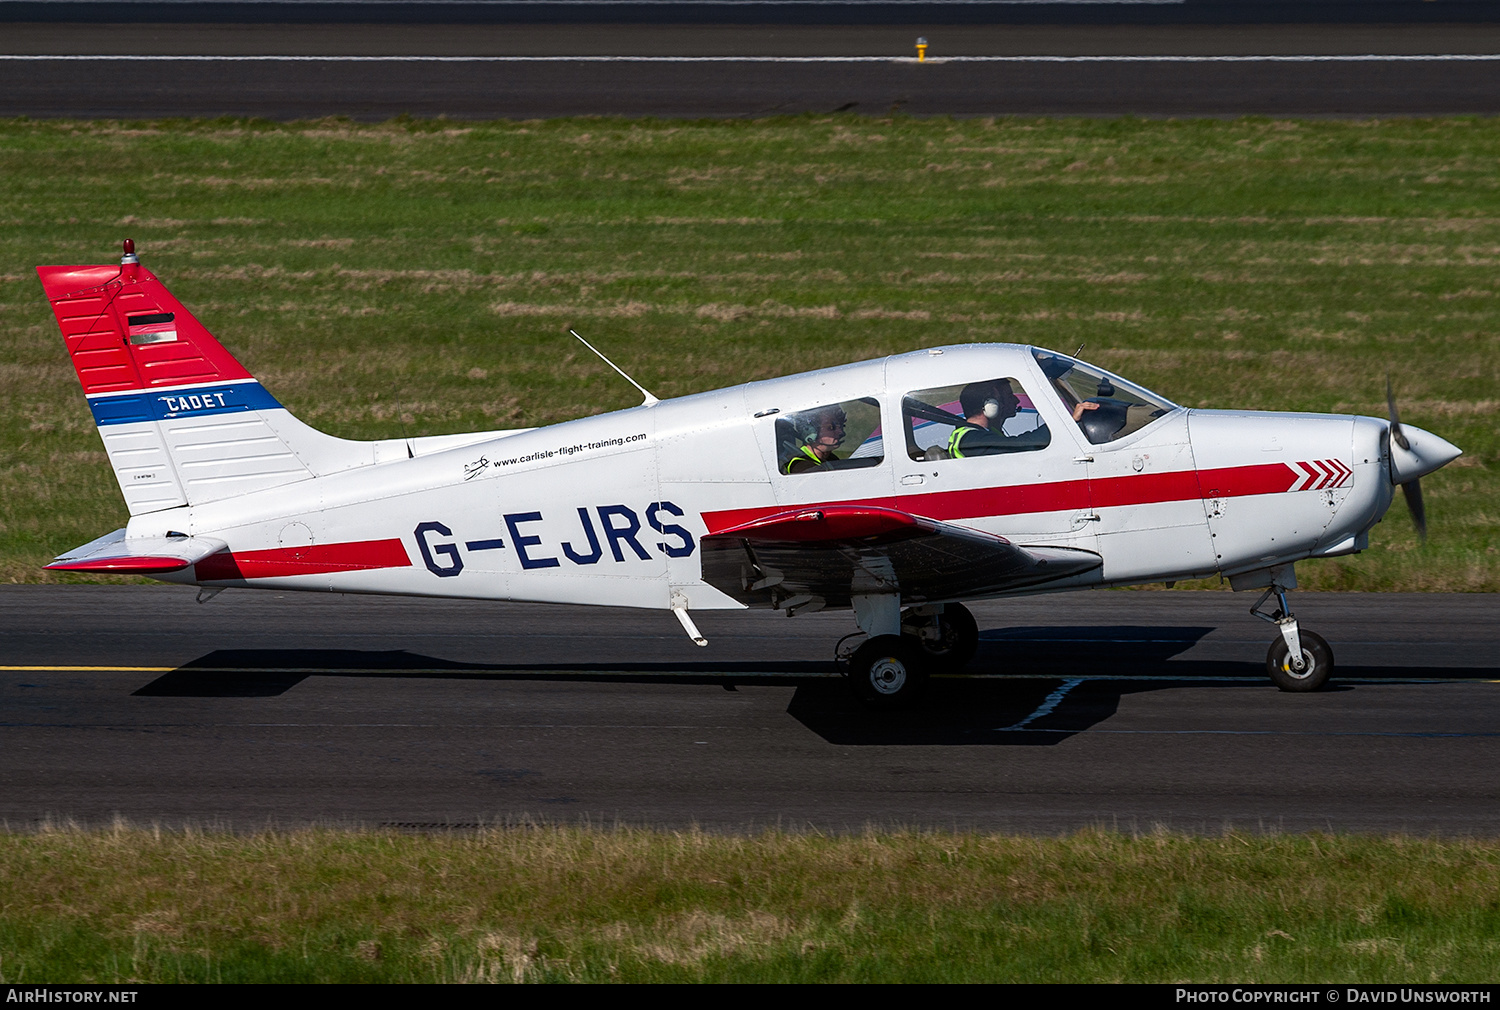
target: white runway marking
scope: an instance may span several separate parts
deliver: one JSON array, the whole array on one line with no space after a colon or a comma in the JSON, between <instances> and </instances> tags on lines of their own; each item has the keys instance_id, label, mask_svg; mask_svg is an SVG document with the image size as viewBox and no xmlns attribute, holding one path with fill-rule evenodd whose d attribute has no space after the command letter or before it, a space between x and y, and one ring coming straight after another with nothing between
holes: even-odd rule
<instances>
[{"instance_id":1,"label":"white runway marking","mask_svg":"<svg viewBox=\"0 0 1500 1010\"><path fill-rule=\"evenodd\" d=\"M174 55L145 54L68 55L0 54L0 62L121 62L424 63L742 63L893 63L919 65L917 59L910 56L797 56L553 55L443 56L400 55ZM1019 63L1024 64L1067 63L1331 63L1500 62L1500 54L1346 54L1300 55L1268 54L1264 55L1098 55L1070 56L1024 55L931 57L924 64L973 63Z\"/></svg>"},{"instance_id":2,"label":"white runway marking","mask_svg":"<svg viewBox=\"0 0 1500 1010\"><path fill-rule=\"evenodd\" d=\"M424 668L382 667L372 668L328 667L91 666L90 665L0 665L0 672L88 672L335 676L378 676L382 677L427 676L525 679L606 678L660 679L701 678L705 684L721 681L732 683L749 680L780 681L794 684L798 681L843 679L844 674L833 671L738 670L729 672L714 669L656 670L644 668L542 668L467 666ZM1133 682L1266 684L1266 676L1175 674L1093 674L1066 680L1067 689L1083 682ZM1378 686L1407 686L1449 684L1500 684L1500 680L1490 677L1457 675L1449 677L1337 677L1338 683ZM1056 676L1004 674L964 673L934 675L944 681L1008 681L1017 683L1053 680ZM1046 713L1039 709L1022 722L1029 722Z\"/></svg>"},{"instance_id":3,"label":"white runway marking","mask_svg":"<svg viewBox=\"0 0 1500 1010\"><path fill-rule=\"evenodd\" d=\"M1067 680L1051 692L1038 708L1023 719L1009 726L1003 727L997 727L997 731L1012 731L1026 729L1030 723L1051 713L1074 687L1083 682L1082 678Z\"/></svg>"}]
</instances>

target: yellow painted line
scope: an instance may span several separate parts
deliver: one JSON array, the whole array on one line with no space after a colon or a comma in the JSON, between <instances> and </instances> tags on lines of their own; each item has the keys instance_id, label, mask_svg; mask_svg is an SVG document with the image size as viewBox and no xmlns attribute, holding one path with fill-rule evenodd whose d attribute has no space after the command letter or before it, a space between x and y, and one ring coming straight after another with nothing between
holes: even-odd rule
<instances>
[{"instance_id":1,"label":"yellow painted line","mask_svg":"<svg viewBox=\"0 0 1500 1010\"><path fill-rule=\"evenodd\" d=\"M15 672L169 672L180 668L175 666L93 666L71 665L49 665L47 666L0 666L0 671Z\"/></svg>"}]
</instances>

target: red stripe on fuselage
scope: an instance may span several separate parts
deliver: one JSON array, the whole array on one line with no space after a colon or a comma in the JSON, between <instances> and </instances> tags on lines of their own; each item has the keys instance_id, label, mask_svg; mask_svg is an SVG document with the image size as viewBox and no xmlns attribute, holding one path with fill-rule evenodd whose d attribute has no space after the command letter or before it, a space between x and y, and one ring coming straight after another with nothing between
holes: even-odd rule
<instances>
[{"instance_id":1,"label":"red stripe on fuselage","mask_svg":"<svg viewBox=\"0 0 1500 1010\"><path fill-rule=\"evenodd\" d=\"M1285 463L1273 463L1196 471L1203 498L1235 497L1289 492L1303 476Z\"/></svg>"},{"instance_id":2,"label":"red stripe on fuselage","mask_svg":"<svg viewBox=\"0 0 1500 1010\"><path fill-rule=\"evenodd\" d=\"M410 559L400 539L389 539L239 552L222 552L198 562L195 568L195 581L240 580L378 569L411 566Z\"/></svg>"},{"instance_id":3,"label":"red stripe on fuselage","mask_svg":"<svg viewBox=\"0 0 1500 1010\"><path fill-rule=\"evenodd\" d=\"M1284 463L1275 463L1197 471L1183 471L997 487L866 499L839 504L888 508L943 521L1080 509L1116 507L1213 498L1288 492L1301 476ZM710 535L791 508L807 508L823 502L794 506L783 505L702 513Z\"/></svg>"}]
</instances>

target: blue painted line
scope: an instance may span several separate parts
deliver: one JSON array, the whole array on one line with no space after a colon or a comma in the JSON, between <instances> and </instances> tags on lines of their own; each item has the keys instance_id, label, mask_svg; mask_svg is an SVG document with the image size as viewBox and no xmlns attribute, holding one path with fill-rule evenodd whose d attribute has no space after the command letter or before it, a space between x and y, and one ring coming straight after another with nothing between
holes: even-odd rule
<instances>
[{"instance_id":1,"label":"blue painted line","mask_svg":"<svg viewBox=\"0 0 1500 1010\"><path fill-rule=\"evenodd\" d=\"M1500 737L1500 732L1481 731L1475 732L1441 731L1306 731L1284 730L1215 730L1195 729L1173 730L1135 730L1092 727L1077 729L1032 727L1018 724L1014 726L997 728L993 732L1049 733L1062 735L1095 734L1124 735L1190 735L1320 737L1368 737L1434 739L1478 738L1483 739Z\"/></svg>"},{"instance_id":2,"label":"blue painted line","mask_svg":"<svg viewBox=\"0 0 1500 1010\"><path fill-rule=\"evenodd\" d=\"M504 547L504 540L499 538L485 540L469 541L465 543L466 550L477 551L499 549Z\"/></svg>"}]
</instances>

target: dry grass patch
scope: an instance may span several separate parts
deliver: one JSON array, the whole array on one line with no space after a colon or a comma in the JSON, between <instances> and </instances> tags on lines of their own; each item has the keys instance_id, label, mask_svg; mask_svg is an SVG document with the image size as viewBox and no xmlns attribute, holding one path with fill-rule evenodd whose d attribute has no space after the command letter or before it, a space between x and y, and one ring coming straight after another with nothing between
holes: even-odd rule
<instances>
[{"instance_id":1,"label":"dry grass patch","mask_svg":"<svg viewBox=\"0 0 1500 1010\"><path fill-rule=\"evenodd\" d=\"M1312 974L1330 981L1460 981L1486 978L1500 954L1494 931L1500 855L1494 843L1334 836L1129 836L1091 831L1060 839L933 833L869 833L838 838L770 833L753 837L524 826L441 837L319 831L243 836L134 830L118 825L102 833L60 829L0 838L0 942L6 973L26 971L28 981L165 980L218 965L236 978L503 982L632 980L1279 981Z\"/></svg>"}]
</instances>

